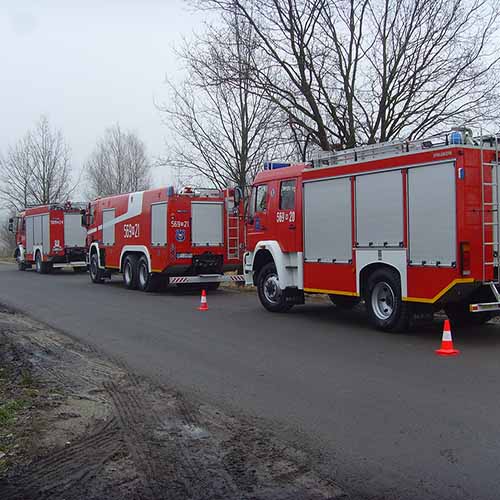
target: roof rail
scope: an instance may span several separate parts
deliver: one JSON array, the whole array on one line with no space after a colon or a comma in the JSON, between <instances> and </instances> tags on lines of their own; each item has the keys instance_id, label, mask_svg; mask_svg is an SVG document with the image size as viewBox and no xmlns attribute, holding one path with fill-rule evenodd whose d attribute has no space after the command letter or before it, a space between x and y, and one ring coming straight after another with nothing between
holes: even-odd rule
<instances>
[{"instance_id":1,"label":"roof rail","mask_svg":"<svg viewBox=\"0 0 500 500\"><path fill-rule=\"evenodd\" d=\"M88 203L86 202L79 202L68 201L64 202L57 202L37 204L27 204L23 210L27 209L41 207L47 207L51 210L72 208L75 209L83 209L87 207Z\"/></svg>"},{"instance_id":2,"label":"roof rail","mask_svg":"<svg viewBox=\"0 0 500 500\"><path fill-rule=\"evenodd\" d=\"M207 188L191 187L187 186L180 190L179 194L195 196L202 197L221 197L222 191L216 188Z\"/></svg>"},{"instance_id":3,"label":"roof rail","mask_svg":"<svg viewBox=\"0 0 500 500\"><path fill-rule=\"evenodd\" d=\"M436 134L424 139L412 140L397 140L386 142L367 145L339 151L322 151L313 156L312 161L313 167L330 166L350 164L356 162L395 156L402 154L419 151L427 149L461 144L473 146L483 146L489 142L492 148L495 143L495 139L496 135L474 137L470 128L462 127L457 127L445 132Z\"/></svg>"}]
</instances>

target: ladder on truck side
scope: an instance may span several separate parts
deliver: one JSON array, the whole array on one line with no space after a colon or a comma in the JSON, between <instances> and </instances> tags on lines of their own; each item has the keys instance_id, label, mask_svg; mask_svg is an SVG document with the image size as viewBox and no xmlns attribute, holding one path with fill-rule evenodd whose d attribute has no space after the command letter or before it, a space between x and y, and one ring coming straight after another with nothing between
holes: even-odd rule
<instances>
[{"instance_id":1,"label":"ladder on truck side","mask_svg":"<svg viewBox=\"0 0 500 500\"><path fill-rule=\"evenodd\" d=\"M240 253L240 219L239 214L232 200L226 198L226 211L227 215L226 228L226 238L227 244L226 248L227 254L227 259L230 260L239 259Z\"/></svg>"},{"instance_id":2,"label":"ladder on truck side","mask_svg":"<svg viewBox=\"0 0 500 500\"><path fill-rule=\"evenodd\" d=\"M500 214L499 207L500 200L499 193L500 180L499 173L499 143L497 134L494 138L495 140L494 157L493 161L485 161L485 152L483 136L481 132L481 163L480 167L481 185L481 215L482 237L482 260L483 266L482 271L482 275L483 282L487 282L486 278L488 267L492 265L494 269L493 276L493 280L487 280L495 294L496 289L495 284L499 283L500 241Z\"/></svg>"}]
</instances>

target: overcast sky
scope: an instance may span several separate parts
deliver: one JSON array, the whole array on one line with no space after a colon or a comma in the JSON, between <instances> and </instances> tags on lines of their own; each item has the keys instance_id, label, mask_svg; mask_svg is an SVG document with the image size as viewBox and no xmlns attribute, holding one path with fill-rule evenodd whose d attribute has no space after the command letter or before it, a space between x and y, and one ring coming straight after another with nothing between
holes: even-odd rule
<instances>
[{"instance_id":1,"label":"overcast sky","mask_svg":"<svg viewBox=\"0 0 500 500\"><path fill-rule=\"evenodd\" d=\"M202 26L201 15L193 13L182 0L87 0L78 2L73 0L0 0L0 151L5 151L6 146L24 135L41 114L47 114L52 125L62 130L71 148L74 169L78 171L105 128L117 122L124 128L136 131L146 144L151 157L156 157L164 153L164 139L168 133L153 102L166 99L165 76L178 79L181 68L175 56L174 47ZM155 184L168 184L171 179L166 168L154 172Z\"/></svg>"}]
</instances>

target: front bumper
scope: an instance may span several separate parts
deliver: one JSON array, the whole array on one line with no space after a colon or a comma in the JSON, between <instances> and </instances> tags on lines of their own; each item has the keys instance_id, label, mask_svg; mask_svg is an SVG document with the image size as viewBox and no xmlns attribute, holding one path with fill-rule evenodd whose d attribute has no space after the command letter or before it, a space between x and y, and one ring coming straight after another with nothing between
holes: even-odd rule
<instances>
[{"instance_id":1,"label":"front bumper","mask_svg":"<svg viewBox=\"0 0 500 500\"><path fill-rule=\"evenodd\" d=\"M243 258L243 272L244 280L246 285L254 285L253 270L253 252L245 252Z\"/></svg>"}]
</instances>

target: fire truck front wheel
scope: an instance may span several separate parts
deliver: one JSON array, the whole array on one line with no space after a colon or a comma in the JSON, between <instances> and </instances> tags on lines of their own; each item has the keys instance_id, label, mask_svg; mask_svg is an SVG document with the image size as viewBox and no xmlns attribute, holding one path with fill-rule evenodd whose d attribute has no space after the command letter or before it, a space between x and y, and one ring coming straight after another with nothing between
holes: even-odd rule
<instances>
[{"instance_id":1,"label":"fire truck front wheel","mask_svg":"<svg viewBox=\"0 0 500 500\"><path fill-rule=\"evenodd\" d=\"M93 252L90 259L89 274L90 278L93 283L102 283L104 282L104 278L102 275L102 271L103 270L99 269L98 256L96 252Z\"/></svg>"},{"instance_id":2,"label":"fire truck front wheel","mask_svg":"<svg viewBox=\"0 0 500 500\"><path fill-rule=\"evenodd\" d=\"M391 269L387 268L375 270L368 278L366 286L365 301L370 321L376 328L386 331L403 331L407 329L409 325L409 305L402 301L401 290L401 283L399 273Z\"/></svg>"},{"instance_id":3,"label":"fire truck front wheel","mask_svg":"<svg viewBox=\"0 0 500 500\"><path fill-rule=\"evenodd\" d=\"M125 257L123 268L123 279L125 286L129 289L134 290L138 288L138 258L135 254L130 254Z\"/></svg>"},{"instance_id":4,"label":"fire truck front wheel","mask_svg":"<svg viewBox=\"0 0 500 500\"><path fill-rule=\"evenodd\" d=\"M286 302L286 296L279 286L279 277L274 263L270 262L263 267L259 273L257 284L259 298L262 304L268 311L275 312L284 312L288 310L292 307L292 304Z\"/></svg>"}]
</instances>

